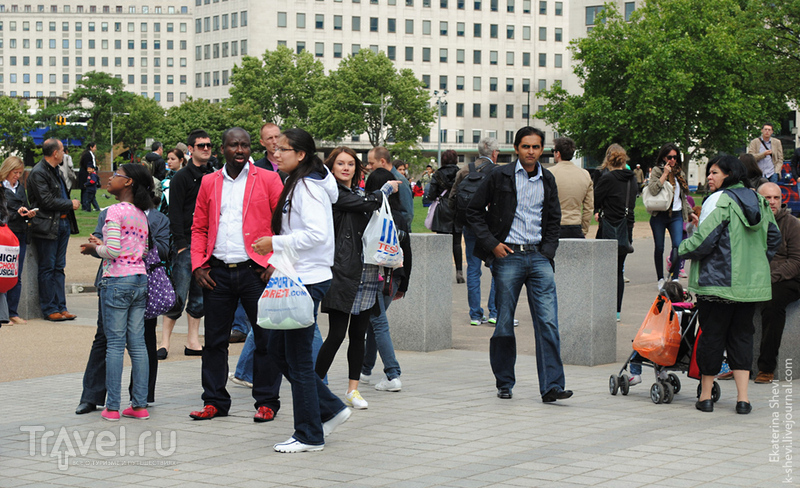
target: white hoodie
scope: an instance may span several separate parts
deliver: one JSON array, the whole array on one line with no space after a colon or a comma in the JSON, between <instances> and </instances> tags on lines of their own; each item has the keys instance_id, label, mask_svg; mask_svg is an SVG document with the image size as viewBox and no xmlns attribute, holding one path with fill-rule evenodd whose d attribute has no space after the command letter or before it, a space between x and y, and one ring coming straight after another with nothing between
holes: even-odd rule
<instances>
[{"instance_id":1,"label":"white hoodie","mask_svg":"<svg viewBox=\"0 0 800 488\"><path fill-rule=\"evenodd\" d=\"M291 207L289 213L289 199L283 209L281 235L273 236L273 250L278 252L290 247L296 251L299 258L294 266L303 284L316 284L332 278L331 268L334 261L335 244L332 211L332 206L338 199L337 183L329 170L325 168L326 174L324 178L318 180L318 175L311 175L298 181L291 196Z\"/></svg>"}]
</instances>

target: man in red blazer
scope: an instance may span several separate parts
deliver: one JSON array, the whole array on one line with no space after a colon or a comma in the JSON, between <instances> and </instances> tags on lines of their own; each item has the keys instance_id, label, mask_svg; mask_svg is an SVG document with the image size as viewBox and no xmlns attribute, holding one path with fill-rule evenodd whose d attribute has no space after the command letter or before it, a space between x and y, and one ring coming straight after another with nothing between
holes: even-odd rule
<instances>
[{"instance_id":1,"label":"man in red blazer","mask_svg":"<svg viewBox=\"0 0 800 488\"><path fill-rule=\"evenodd\" d=\"M205 342L202 357L203 410L191 412L190 417L201 420L228 415L232 400L226 389L228 374L228 343L235 312L240 299L252 324L256 324L258 300L271 273L267 271L269 255L262 256L253 252L252 245L257 238L272 235L271 220L283 186L277 173L261 169L250 163L250 135L242 128L231 128L224 132L222 139L222 150L226 163L223 168L203 177L197 200L192 228L191 253L193 276L202 288L205 311ZM279 392L281 377L279 370L267 353L268 331L254 327L256 349L254 355L253 394L257 411L254 417L254 422L266 422L272 420L280 407Z\"/></svg>"}]
</instances>

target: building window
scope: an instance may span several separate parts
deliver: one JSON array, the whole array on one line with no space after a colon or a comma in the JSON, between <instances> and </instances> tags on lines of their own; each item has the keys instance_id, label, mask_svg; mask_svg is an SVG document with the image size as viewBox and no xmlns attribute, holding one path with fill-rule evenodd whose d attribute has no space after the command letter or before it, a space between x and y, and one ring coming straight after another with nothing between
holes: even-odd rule
<instances>
[{"instance_id":1,"label":"building window","mask_svg":"<svg viewBox=\"0 0 800 488\"><path fill-rule=\"evenodd\" d=\"M440 63L447 63L448 61L448 49L446 48L440 48Z\"/></svg>"},{"instance_id":2,"label":"building window","mask_svg":"<svg viewBox=\"0 0 800 488\"><path fill-rule=\"evenodd\" d=\"M337 58L342 58L342 44L340 43L334 43L333 48L333 57L339 59Z\"/></svg>"},{"instance_id":3,"label":"building window","mask_svg":"<svg viewBox=\"0 0 800 488\"><path fill-rule=\"evenodd\" d=\"M424 87L425 89L430 88L430 75L424 74L421 80Z\"/></svg>"},{"instance_id":4,"label":"building window","mask_svg":"<svg viewBox=\"0 0 800 488\"><path fill-rule=\"evenodd\" d=\"M473 103L473 107L472 114L473 118L480 118L481 116L481 104L479 103ZM476 143L480 141L474 141Z\"/></svg>"},{"instance_id":5,"label":"building window","mask_svg":"<svg viewBox=\"0 0 800 488\"><path fill-rule=\"evenodd\" d=\"M230 14L231 22L231 28L237 28L239 23L239 20L238 13L235 12Z\"/></svg>"},{"instance_id":6,"label":"building window","mask_svg":"<svg viewBox=\"0 0 800 488\"><path fill-rule=\"evenodd\" d=\"M351 49L352 55L354 55L354 56L359 53L361 49L360 44L352 44Z\"/></svg>"},{"instance_id":7,"label":"building window","mask_svg":"<svg viewBox=\"0 0 800 488\"><path fill-rule=\"evenodd\" d=\"M473 91L481 91L481 77L479 76L475 76L477 77L473 77Z\"/></svg>"},{"instance_id":8,"label":"building window","mask_svg":"<svg viewBox=\"0 0 800 488\"><path fill-rule=\"evenodd\" d=\"M287 16L286 12L278 12L277 15L277 26L280 27L287 27Z\"/></svg>"},{"instance_id":9,"label":"building window","mask_svg":"<svg viewBox=\"0 0 800 488\"><path fill-rule=\"evenodd\" d=\"M539 27L539 37L538 37L540 41L546 41L547 39L547 28L545 27Z\"/></svg>"},{"instance_id":10,"label":"building window","mask_svg":"<svg viewBox=\"0 0 800 488\"><path fill-rule=\"evenodd\" d=\"M595 25L598 16L603 10L604 6L594 6L590 7L586 7L586 25L591 26Z\"/></svg>"},{"instance_id":11,"label":"building window","mask_svg":"<svg viewBox=\"0 0 800 488\"><path fill-rule=\"evenodd\" d=\"M555 15L558 16L562 16L563 14L563 3L561 2L555 2Z\"/></svg>"},{"instance_id":12,"label":"building window","mask_svg":"<svg viewBox=\"0 0 800 488\"><path fill-rule=\"evenodd\" d=\"M456 106L456 117L464 117L464 103L457 103Z\"/></svg>"},{"instance_id":13,"label":"building window","mask_svg":"<svg viewBox=\"0 0 800 488\"><path fill-rule=\"evenodd\" d=\"M302 53L305 49L305 42L303 41L297 41L296 46L296 53L298 54Z\"/></svg>"},{"instance_id":14,"label":"building window","mask_svg":"<svg viewBox=\"0 0 800 488\"><path fill-rule=\"evenodd\" d=\"M370 17L370 21L369 22L370 26L369 28L370 32L378 32L379 26L378 27L379 19L376 17ZM393 19L387 19L389 20L387 29L391 29L392 25L392 20L395 20ZM388 32L393 32L392 30L388 30Z\"/></svg>"},{"instance_id":15,"label":"building window","mask_svg":"<svg viewBox=\"0 0 800 488\"><path fill-rule=\"evenodd\" d=\"M431 35L431 21L429 20L423 20L422 24L423 28L423 35Z\"/></svg>"},{"instance_id":16,"label":"building window","mask_svg":"<svg viewBox=\"0 0 800 488\"><path fill-rule=\"evenodd\" d=\"M538 63L539 67L546 67L546 53L540 53L538 57Z\"/></svg>"},{"instance_id":17,"label":"building window","mask_svg":"<svg viewBox=\"0 0 800 488\"><path fill-rule=\"evenodd\" d=\"M499 0L490 0L490 11L495 12L497 12L499 9Z\"/></svg>"},{"instance_id":18,"label":"building window","mask_svg":"<svg viewBox=\"0 0 800 488\"><path fill-rule=\"evenodd\" d=\"M223 70L222 73L222 84L223 86L227 86L229 83L229 71L227 70Z\"/></svg>"},{"instance_id":19,"label":"building window","mask_svg":"<svg viewBox=\"0 0 800 488\"><path fill-rule=\"evenodd\" d=\"M561 68L562 66L562 54L555 54L554 59L554 66L557 68Z\"/></svg>"},{"instance_id":20,"label":"building window","mask_svg":"<svg viewBox=\"0 0 800 488\"><path fill-rule=\"evenodd\" d=\"M496 77L490 77L489 86L491 92L495 92L497 91L498 83L498 78Z\"/></svg>"},{"instance_id":21,"label":"building window","mask_svg":"<svg viewBox=\"0 0 800 488\"><path fill-rule=\"evenodd\" d=\"M508 25L507 28L507 39L514 39L515 33L515 27L512 25Z\"/></svg>"},{"instance_id":22,"label":"building window","mask_svg":"<svg viewBox=\"0 0 800 488\"><path fill-rule=\"evenodd\" d=\"M562 28L555 28L555 33L554 37L556 42L562 42L563 39Z\"/></svg>"},{"instance_id":23,"label":"building window","mask_svg":"<svg viewBox=\"0 0 800 488\"><path fill-rule=\"evenodd\" d=\"M509 51L509 52L506 53L506 64L509 66L513 66L514 64L514 52Z\"/></svg>"},{"instance_id":24,"label":"building window","mask_svg":"<svg viewBox=\"0 0 800 488\"><path fill-rule=\"evenodd\" d=\"M490 65L497 65L498 63L498 52L496 51L490 51Z\"/></svg>"},{"instance_id":25,"label":"building window","mask_svg":"<svg viewBox=\"0 0 800 488\"><path fill-rule=\"evenodd\" d=\"M475 23L477 24L474 24L473 32L473 36L476 38L480 38L482 32L480 23Z\"/></svg>"},{"instance_id":26,"label":"building window","mask_svg":"<svg viewBox=\"0 0 800 488\"><path fill-rule=\"evenodd\" d=\"M624 5L624 15L625 21L630 21L631 16L635 10L635 2L626 2Z\"/></svg>"},{"instance_id":27,"label":"building window","mask_svg":"<svg viewBox=\"0 0 800 488\"><path fill-rule=\"evenodd\" d=\"M457 36L460 37L464 37L465 35L465 23L463 22L457 22Z\"/></svg>"},{"instance_id":28,"label":"building window","mask_svg":"<svg viewBox=\"0 0 800 488\"><path fill-rule=\"evenodd\" d=\"M315 17L315 28L318 29L324 29L324 15L322 14L316 14Z\"/></svg>"},{"instance_id":29,"label":"building window","mask_svg":"<svg viewBox=\"0 0 800 488\"><path fill-rule=\"evenodd\" d=\"M456 81L456 89L459 90L464 90L465 81L465 77L463 76L457 76Z\"/></svg>"},{"instance_id":30,"label":"building window","mask_svg":"<svg viewBox=\"0 0 800 488\"><path fill-rule=\"evenodd\" d=\"M229 15L224 13L221 17L221 28L226 31L229 27ZM171 28L171 24L167 24L167 30L168 32L172 32ZM284 23L286 19L284 14L284 16Z\"/></svg>"},{"instance_id":31,"label":"building window","mask_svg":"<svg viewBox=\"0 0 800 488\"><path fill-rule=\"evenodd\" d=\"M405 47L405 60L408 61L413 61L414 58L413 53L413 47L409 46Z\"/></svg>"},{"instance_id":32,"label":"building window","mask_svg":"<svg viewBox=\"0 0 800 488\"><path fill-rule=\"evenodd\" d=\"M413 34L414 32L414 21L411 19L406 19L405 22L405 33L408 34Z\"/></svg>"},{"instance_id":33,"label":"building window","mask_svg":"<svg viewBox=\"0 0 800 488\"><path fill-rule=\"evenodd\" d=\"M128 85L133 85L135 82L135 75L130 74L129 76L128 74Z\"/></svg>"},{"instance_id":34,"label":"building window","mask_svg":"<svg viewBox=\"0 0 800 488\"><path fill-rule=\"evenodd\" d=\"M396 46L387 46L387 56L390 60L395 61L396 59Z\"/></svg>"},{"instance_id":35,"label":"building window","mask_svg":"<svg viewBox=\"0 0 800 488\"><path fill-rule=\"evenodd\" d=\"M473 53L473 64L481 64L482 58L482 51L480 50L474 50Z\"/></svg>"},{"instance_id":36,"label":"building window","mask_svg":"<svg viewBox=\"0 0 800 488\"><path fill-rule=\"evenodd\" d=\"M240 13L240 24L243 28L244 27L248 25L248 13L247 11L243 11L241 12Z\"/></svg>"},{"instance_id":37,"label":"building window","mask_svg":"<svg viewBox=\"0 0 800 488\"><path fill-rule=\"evenodd\" d=\"M507 78L506 81L506 91L509 92L513 92L514 90L514 79L512 78Z\"/></svg>"},{"instance_id":38,"label":"building window","mask_svg":"<svg viewBox=\"0 0 800 488\"><path fill-rule=\"evenodd\" d=\"M524 67L528 67L531 66L531 54L528 52L523 52L522 55L522 63Z\"/></svg>"},{"instance_id":39,"label":"building window","mask_svg":"<svg viewBox=\"0 0 800 488\"><path fill-rule=\"evenodd\" d=\"M216 31L220 30L220 20L218 15L214 15L216 16L213 16L213 30Z\"/></svg>"},{"instance_id":40,"label":"building window","mask_svg":"<svg viewBox=\"0 0 800 488\"><path fill-rule=\"evenodd\" d=\"M431 52L430 48L426 47L422 47L422 61L425 62L430 62Z\"/></svg>"},{"instance_id":41,"label":"building window","mask_svg":"<svg viewBox=\"0 0 800 488\"><path fill-rule=\"evenodd\" d=\"M490 38L495 39L497 39L499 34L499 26L496 24L490 24Z\"/></svg>"},{"instance_id":42,"label":"building window","mask_svg":"<svg viewBox=\"0 0 800 488\"><path fill-rule=\"evenodd\" d=\"M315 45L315 56L318 57L323 57L324 55L324 43L320 42L316 42Z\"/></svg>"},{"instance_id":43,"label":"building window","mask_svg":"<svg viewBox=\"0 0 800 488\"><path fill-rule=\"evenodd\" d=\"M213 43L213 57L214 59L218 59L220 56L220 47L219 43L215 43L214 45ZM154 59L158 59L160 58L156 58Z\"/></svg>"},{"instance_id":44,"label":"building window","mask_svg":"<svg viewBox=\"0 0 800 488\"><path fill-rule=\"evenodd\" d=\"M167 92L166 102L173 102L174 100L174 93L172 92Z\"/></svg>"},{"instance_id":45,"label":"building window","mask_svg":"<svg viewBox=\"0 0 800 488\"><path fill-rule=\"evenodd\" d=\"M465 50L463 49L457 49L457 63L459 63L463 64L465 61Z\"/></svg>"},{"instance_id":46,"label":"building window","mask_svg":"<svg viewBox=\"0 0 800 488\"><path fill-rule=\"evenodd\" d=\"M444 21L440 21L440 35L443 36L447 36L448 34L448 22Z\"/></svg>"},{"instance_id":47,"label":"building window","mask_svg":"<svg viewBox=\"0 0 800 488\"><path fill-rule=\"evenodd\" d=\"M506 104L506 118L511 119L515 118L514 117L514 105L510 104Z\"/></svg>"},{"instance_id":48,"label":"building window","mask_svg":"<svg viewBox=\"0 0 800 488\"><path fill-rule=\"evenodd\" d=\"M333 24L334 30L342 30L343 26L343 17L340 15L334 15L334 20ZM284 18L284 22L285 24L285 20Z\"/></svg>"},{"instance_id":49,"label":"building window","mask_svg":"<svg viewBox=\"0 0 800 488\"><path fill-rule=\"evenodd\" d=\"M539 2L539 14L542 15L546 15L547 13L547 1L542 0L540 1Z\"/></svg>"},{"instance_id":50,"label":"building window","mask_svg":"<svg viewBox=\"0 0 800 488\"><path fill-rule=\"evenodd\" d=\"M498 109L497 108L497 104L490 104L489 107L489 117L492 118L497 118L497 113Z\"/></svg>"},{"instance_id":51,"label":"building window","mask_svg":"<svg viewBox=\"0 0 800 488\"><path fill-rule=\"evenodd\" d=\"M481 10L482 6L482 4L481 0L474 0L474 10L479 11Z\"/></svg>"}]
</instances>

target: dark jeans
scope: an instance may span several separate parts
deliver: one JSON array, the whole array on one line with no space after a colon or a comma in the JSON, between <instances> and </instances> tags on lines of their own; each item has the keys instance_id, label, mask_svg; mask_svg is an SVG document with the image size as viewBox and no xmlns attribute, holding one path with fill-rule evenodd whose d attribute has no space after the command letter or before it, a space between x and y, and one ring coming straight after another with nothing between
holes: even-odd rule
<instances>
[{"instance_id":1,"label":"dark jeans","mask_svg":"<svg viewBox=\"0 0 800 488\"><path fill-rule=\"evenodd\" d=\"M698 301L698 318L703 332L698 341L696 354L697 364L702 375L717 375L721 369L724 352L727 352L727 362L732 370L750 370L752 366L753 352L753 338L754 330L753 319L755 304L748 302L739 302L729 303L708 301L701 298Z\"/></svg>"},{"instance_id":2,"label":"dark jeans","mask_svg":"<svg viewBox=\"0 0 800 488\"><path fill-rule=\"evenodd\" d=\"M45 317L51 314L67 310L65 292L65 275L64 270L66 263L66 255L70 232L70 227L68 219L59 219L58 235L56 239L34 238L38 256L39 274L38 278L41 309Z\"/></svg>"},{"instance_id":3,"label":"dark jeans","mask_svg":"<svg viewBox=\"0 0 800 488\"><path fill-rule=\"evenodd\" d=\"M364 358L366 331L370 323L371 311L367 310L355 315L331 309L329 313L329 332L319 352L315 367L316 372L322 379L326 376L336 354L348 332L349 342L347 353L348 367L348 380L359 380ZM383 299L382 295L377 299Z\"/></svg>"},{"instance_id":4,"label":"dark jeans","mask_svg":"<svg viewBox=\"0 0 800 488\"><path fill-rule=\"evenodd\" d=\"M16 285L12 289L7 292L7 298L9 317L14 317L19 316L18 311L17 312L21 291L21 280L23 272L23 266L27 249L27 237L26 233L13 233L18 238L20 251L18 262L18 276L19 278Z\"/></svg>"},{"instance_id":5,"label":"dark jeans","mask_svg":"<svg viewBox=\"0 0 800 488\"><path fill-rule=\"evenodd\" d=\"M559 238L585 238L584 234L583 234L581 225L562 225L560 228Z\"/></svg>"},{"instance_id":6,"label":"dark jeans","mask_svg":"<svg viewBox=\"0 0 800 488\"><path fill-rule=\"evenodd\" d=\"M314 445L324 445L322 423L331 419L346 407L342 401L332 393L315 372L312 356L312 344L316 326L305 327L305 328L290 330L269 330L269 352L283 374L291 384L294 420L294 438L305 444ZM316 318L318 305L330 286L330 280L321 283L305 285L314 302L314 313Z\"/></svg>"},{"instance_id":7,"label":"dark jeans","mask_svg":"<svg viewBox=\"0 0 800 488\"><path fill-rule=\"evenodd\" d=\"M794 280L776 282L772 284L772 300L766 303L762 311L762 333L758 366L760 372L773 373L777 366L777 359L786 319L786 307L793 302L800 299L800 283Z\"/></svg>"},{"instance_id":8,"label":"dark jeans","mask_svg":"<svg viewBox=\"0 0 800 488\"><path fill-rule=\"evenodd\" d=\"M83 194L81 204L82 202L82 209L85 211L91 211L93 207L98 211L100 210L96 197L97 190L95 189L93 190L86 190Z\"/></svg>"},{"instance_id":9,"label":"dark jeans","mask_svg":"<svg viewBox=\"0 0 800 488\"><path fill-rule=\"evenodd\" d=\"M234 268L214 267L210 269L210 277L216 284L213 290L203 289L203 302L206 313L205 318L205 338L202 356L202 380L204 405L213 405L224 415L228 413L231 405L231 398L226 389L228 378L228 355L230 334L237 307L240 300L251 323L257 323L258 301L265 286L259 275L260 267L252 265ZM280 407L279 393L281 381L280 373L276 365L268 355L268 333L260 327L253 327L255 342L255 349L253 359L253 385L252 394L255 400L255 407L267 406L277 414Z\"/></svg>"},{"instance_id":10,"label":"dark jeans","mask_svg":"<svg viewBox=\"0 0 800 488\"><path fill-rule=\"evenodd\" d=\"M682 241L683 233L683 222L681 213L675 210L671 218L666 211L657 214L651 217L649 222L651 227L654 243L654 258L656 271L658 280L664 278L664 251L665 247L664 243L667 229L669 230L671 241L672 249L677 249ZM674 259L672 265L672 269L668 270L677 278L679 271L679 260Z\"/></svg>"},{"instance_id":11,"label":"dark jeans","mask_svg":"<svg viewBox=\"0 0 800 488\"><path fill-rule=\"evenodd\" d=\"M105 385L106 365L105 360L107 343L102 320L102 301L98 299L98 316L96 333L92 344L83 379L83 388L80 403L88 402L97 405L104 405L106 401L106 389ZM156 353L157 347L156 331L157 325L157 319L145 319L144 330L144 337L147 350L149 369L147 403L155 402L155 388L157 376L158 361ZM129 394L132 390L133 382L132 377L129 386Z\"/></svg>"}]
</instances>

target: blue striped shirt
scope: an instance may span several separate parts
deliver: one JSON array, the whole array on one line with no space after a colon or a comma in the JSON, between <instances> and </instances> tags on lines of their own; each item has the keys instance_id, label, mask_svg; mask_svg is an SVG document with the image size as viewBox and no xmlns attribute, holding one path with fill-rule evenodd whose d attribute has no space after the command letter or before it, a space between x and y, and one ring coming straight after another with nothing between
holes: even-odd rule
<instances>
[{"instance_id":1,"label":"blue striped shirt","mask_svg":"<svg viewBox=\"0 0 800 488\"><path fill-rule=\"evenodd\" d=\"M537 174L531 178L517 159L515 173L515 179L517 195L517 204L510 230L505 242L511 244L540 244L542 237L542 214L544 198L544 188L541 164L537 163Z\"/></svg>"}]
</instances>

